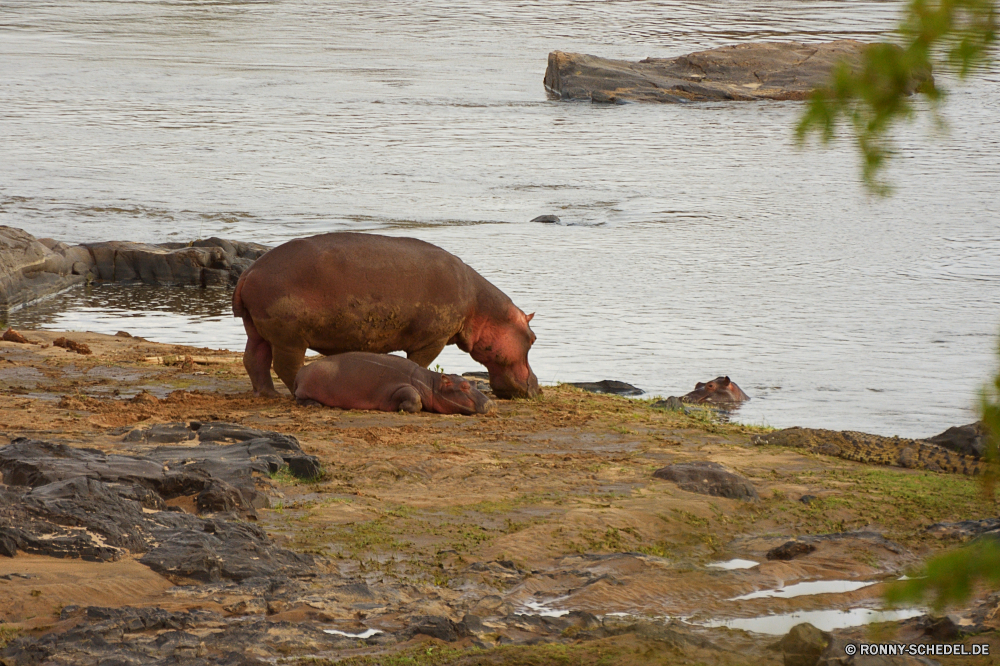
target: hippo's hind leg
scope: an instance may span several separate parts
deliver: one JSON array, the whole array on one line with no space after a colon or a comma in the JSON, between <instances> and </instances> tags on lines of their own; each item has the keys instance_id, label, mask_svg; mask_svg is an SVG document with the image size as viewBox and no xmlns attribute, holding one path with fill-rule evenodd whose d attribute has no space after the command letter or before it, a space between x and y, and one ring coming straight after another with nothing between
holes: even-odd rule
<instances>
[{"instance_id":1,"label":"hippo's hind leg","mask_svg":"<svg viewBox=\"0 0 1000 666\"><path fill-rule=\"evenodd\" d=\"M270 372L272 361L272 345L259 334L250 316L243 316L243 322L248 338L243 358L244 366L250 378L254 392L257 396L264 396L273 397L278 395L274 387Z\"/></svg>"},{"instance_id":2,"label":"hippo's hind leg","mask_svg":"<svg viewBox=\"0 0 1000 666\"><path fill-rule=\"evenodd\" d=\"M434 360L443 350L447 344L447 340L437 341L425 347L407 352L407 359L425 368L429 367Z\"/></svg>"},{"instance_id":3,"label":"hippo's hind leg","mask_svg":"<svg viewBox=\"0 0 1000 666\"><path fill-rule=\"evenodd\" d=\"M420 412L423 407L421 398L419 392L412 386L407 385L400 388L394 392L390 399L390 405L393 411L403 411L411 413Z\"/></svg>"},{"instance_id":4,"label":"hippo's hind leg","mask_svg":"<svg viewBox=\"0 0 1000 666\"><path fill-rule=\"evenodd\" d=\"M298 347L278 346L274 345L273 350L274 359L273 363L275 372L290 391L294 391L295 382L295 378L298 372L303 366L307 347Z\"/></svg>"}]
</instances>

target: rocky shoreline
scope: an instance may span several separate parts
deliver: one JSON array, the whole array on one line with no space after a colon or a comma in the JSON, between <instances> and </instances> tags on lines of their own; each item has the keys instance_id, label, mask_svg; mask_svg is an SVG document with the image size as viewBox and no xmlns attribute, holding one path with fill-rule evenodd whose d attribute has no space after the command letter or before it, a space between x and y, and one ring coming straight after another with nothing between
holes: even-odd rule
<instances>
[{"instance_id":1,"label":"rocky shoreline","mask_svg":"<svg viewBox=\"0 0 1000 666\"><path fill-rule=\"evenodd\" d=\"M929 442L796 429L778 432L708 420L705 415L565 386L548 389L542 401L500 401L499 415L474 417L347 412L252 396L238 355L119 336L26 330L30 343L0 341L0 637L0 664L143 664L383 663L389 657L431 664L581 662L715 664L840 664L846 640L868 640L864 626L789 632L800 617L851 617L879 607L881 590L922 558L956 543L997 533L996 518L983 516L975 480L959 467L922 451ZM973 603L942 618L923 615L890 623L896 640L1000 644L996 596L979 595ZM831 584L839 591L798 596L780 593L797 585ZM61 337L92 350L84 355L51 344ZM951 436L974 454L975 429ZM737 629L767 620L767 633ZM733 557L749 568L725 568ZM884 453L859 463L863 451ZM989 663L941 658L940 663Z\"/></svg>"},{"instance_id":2,"label":"rocky shoreline","mask_svg":"<svg viewBox=\"0 0 1000 666\"><path fill-rule=\"evenodd\" d=\"M21 229L0 225L0 308L17 307L60 292L78 284L94 280L172 286L230 287L235 284L241 273L269 248L259 244L213 238L185 243L146 244L127 241L111 241L71 245L48 238L38 239Z\"/></svg>"}]
</instances>

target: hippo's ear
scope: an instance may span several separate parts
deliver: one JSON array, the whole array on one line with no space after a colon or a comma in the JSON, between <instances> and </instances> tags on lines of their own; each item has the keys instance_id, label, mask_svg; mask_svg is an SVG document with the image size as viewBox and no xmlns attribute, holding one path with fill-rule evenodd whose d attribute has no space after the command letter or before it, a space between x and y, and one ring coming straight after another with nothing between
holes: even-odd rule
<instances>
[{"instance_id":1,"label":"hippo's ear","mask_svg":"<svg viewBox=\"0 0 1000 666\"><path fill-rule=\"evenodd\" d=\"M443 373L440 376L440 381L439 385L441 389L450 388L453 384L453 383L449 376Z\"/></svg>"},{"instance_id":2,"label":"hippo's ear","mask_svg":"<svg viewBox=\"0 0 1000 666\"><path fill-rule=\"evenodd\" d=\"M526 315L526 321L529 322L532 320L535 315L535 313L531 313L531 314Z\"/></svg>"},{"instance_id":3,"label":"hippo's ear","mask_svg":"<svg viewBox=\"0 0 1000 666\"><path fill-rule=\"evenodd\" d=\"M698 390L703 388L704 386L705 388L705 383L701 382L697 382L699 383L696 383L695 390Z\"/></svg>"},{"instance_id":4,"label":"hippo's ear","mask_svg":"<svg viewBox=\"0 0 1000 666\"><path fill-rule=\"evenodd\" d=\"M727 375L719 380L719 384L722 386L728 386L731 382L730 378Z\"/></svg>"}]
</instances>

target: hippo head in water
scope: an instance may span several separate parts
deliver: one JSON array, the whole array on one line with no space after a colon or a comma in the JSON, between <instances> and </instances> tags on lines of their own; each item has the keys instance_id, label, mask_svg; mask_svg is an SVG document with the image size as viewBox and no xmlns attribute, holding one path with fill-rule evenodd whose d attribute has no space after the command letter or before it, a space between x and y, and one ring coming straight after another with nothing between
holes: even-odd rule
<instances>
[{"instance_id":1,"label":"hippo head in water","mask_svg":"<svg viewBox=\"0 0 1000 666\"><path fill-rule=\"evenodd\" d=\"M750 399L728 376L722 376L705 383L699 381L696 385L695 390L683 396L681 401L698 404L703 403L729 404L743 402Z\"/></svg>"},{"instance_id":2,"label":"hippo head in water","mask_svg":"<svg viewBox=\"0 0 1000 666\"><path fill-rule=\"evenodd\" d=\"M517 398L534 398L541 394L537 378L528 364L527 355L536 338L529 324L535 313L527 315L511 303L507 315L502 321L495 320L482 322L476 342L472 346L471 354L474 359L486 366L490 377L490 384L496 396L504 399Z\"/></svg>"},{"instance_id":3,"label":"hippo head in water","mask_svg":"<svg viewBox=\"0 0 1000 666\"><path fill-rule=\"evenodd\" d=\"M444 414L460 414L464 415L487 414L495 411L496 407L494 402L472 385L469 381L458 375L449 375L441 373L436 376L433 383L433 404L425 404L424 409Z\"/></svg>"}]
</instances>

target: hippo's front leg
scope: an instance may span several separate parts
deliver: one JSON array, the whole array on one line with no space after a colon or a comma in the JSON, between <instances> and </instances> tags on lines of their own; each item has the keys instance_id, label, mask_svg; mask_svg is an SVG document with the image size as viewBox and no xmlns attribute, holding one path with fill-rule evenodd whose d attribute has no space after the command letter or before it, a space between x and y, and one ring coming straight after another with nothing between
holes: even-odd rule
<instances>
[{"instance_id":1,"label":"hippo's front leg","mask_svg":"<svg viewBox=\"0 0 1000 666\"><path fill-rule=\"evenodd\" d=\"M404 385L395 391L392 395L389 401L390 411L405 411L410 413L414 413L422 411L423 406L420 394L412 385Z\"/></svg>"}]
</instances>

